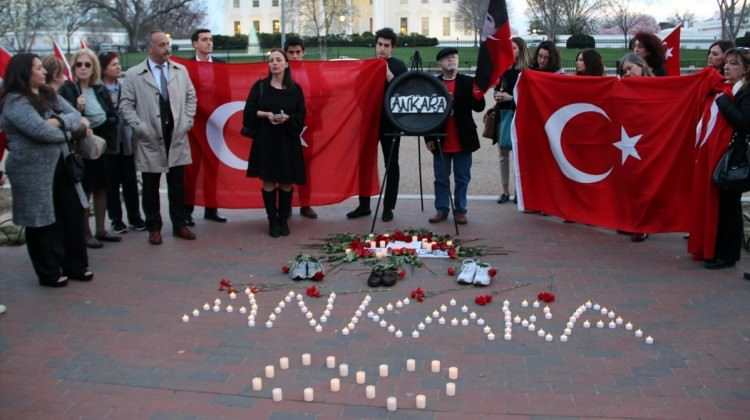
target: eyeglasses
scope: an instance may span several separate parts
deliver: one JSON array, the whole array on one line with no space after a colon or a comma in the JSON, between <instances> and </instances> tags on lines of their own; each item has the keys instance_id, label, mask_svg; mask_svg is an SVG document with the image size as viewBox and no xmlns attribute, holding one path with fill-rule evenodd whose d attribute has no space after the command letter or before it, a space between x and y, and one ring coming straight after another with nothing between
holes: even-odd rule
<instances>
[{"instance_id":1,"label":"eyeglasses","mask_svg":"<svg viewBox=\"0 0 750 420\"><path fill-rule=\"evenodd\" d=\"M90 68L92 67L92 63L88 62L76 62L75 65L76 68L80 68L84 67L86 68Z\"/></svg>"}]
</instances>

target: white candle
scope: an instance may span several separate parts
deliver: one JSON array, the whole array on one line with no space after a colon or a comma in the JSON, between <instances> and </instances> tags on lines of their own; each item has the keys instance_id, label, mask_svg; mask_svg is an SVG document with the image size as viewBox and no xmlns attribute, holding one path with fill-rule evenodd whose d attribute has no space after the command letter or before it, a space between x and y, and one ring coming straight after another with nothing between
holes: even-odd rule
<instances>
[{"instance_id":1,"label":"white candle","mask_svg":"<svg viewBox=\"0 0 750 420\"><path fill-rule=\"evenodd\" d=\"M342 333L344 336L348 336L350 332L348 328L344 328L342 329Z\"/></svg>"},{"instance_id":2,"label":"white candle","mask_svg":"<svg viewBox=\"0 0 750 420\"><path fill-rule=\"evenodd\" d=\"M618 325L622 325L623 323L623 319L621 317L617 317L616 320L615 320Z\"/></svg>"},{"instance_id":3,"label":"white candle","mask_svg":"<svg viewBox=\"0 0 750 420\"><path fill-rule=\"evenodd\" d=\"M394 307L393 306L391 303L388 303L386 307L387 312L388 311L392 311Z\"/></svg>"},{"instance_id":4,"label":"white candle","mask_svg":"<svg viewBox=\"0 0 750 420\"><path fill-rule=\"evenodd\" d=\"M468 308L465 304L463 307L462 305L461 311L464 313L468 313Z\"/></svg>"},{"instance_id":5,"label":"white candle","mask_svg":"<svg viewBox=\"0 0 750 420\"><path fill-rule=\"evenodd\" d=\"M486 334L488 334L493 331L492 330L490 326L486 326L483 328L483 332Z\"/></svg>"},{"instance_id":6,"label":"white candle","mask_svg":"<svg viewBox=\"0 0 750 420\"><path fill-rule=\"evenodd\" d=\"M389 333L394 333L396 328L395 329L395 325L391 324L392 325L389 325L387 329Z\"/></svg>"},{"instance_id":7,"label":"white candle","mask_svg":"<svg viewBox=\"0 0 750 420\"><path fill-rule=\"evenodd\" d=\"M462 318L461 325L464 326L468 326L469 324L469 320L465 318L463 320Z\"/></svg>"},{"instance_id":8,"label":"white candle","mask_svg":"<svg viewBox=\"0 0 750 420\"><path fill-rule=\"evenodd\" d=\"M477 318L477 325L482 326L485 324L485 320L483 318L479 318L478 320Z\"/></svg>"},{"instance_id":9,"label":"white candle","mask_svg":"<svg viewBox=\"0 0 750 420\"><path fill-rule=\"evenodd\" d=\"M533 323L537 321L537 317L535 315L531 315L529 318L529 322L532 323Z\"/></svg>"},{"instance_id":10,"label":"white candle","mask_svg":"<svg viewBox=\"0 0 750 420\"><path fill-rule=\"evenodd\" d=\"M288 357L281 357L279 361L279 365L282 370L286 370L289 369L289 361Z\"/></svg>"},{"instance_id":11,"label":"white candle","mask_svg":"<svg viewBox=\"0 0 750 420\"><path fill-rule=\"evenodd\" d=\"M446 305L441 305L440 310L442 312L446 312L448 308L447 307Z\"/></svg>"},{"instance_id":12,"label":"white candle","mask_svg":"<svg viewBox=\"0 0 750 420\"><path fill-rule=\"evenodd\" d=\"M315 327L315 331L318 333L322 332L322 326L320 325L316 325Z\"/></svg>"},{"instance_id":13,"label":"white candle","mask_svg":"<svg viewBox=\"0 0 750 420\"><path fill-rule=\"evenodd\" d=\"M336 360L335 356L328 356L326 359L326 367L330 369L332 369L336 367Z\"/></svg>"},{"instance_id":14,"label":"white candle","mask_svg":"<svg viewBox=\"0 0 750 420\"><path fill-rule=\"evenodd\" d=\"M451 382L447 382L449 383L446 383L446 395L450 397L452 397L456 395L456 387L455 383Z\"/></svg>"},{"instance_id":15,"label":"white candle","mask_svg":"<svg viewBox=\"0 0 750 420\"><path fill-rule=\"evenodd\" d=\"M591 325L589 321L587 319L583 324L584 328L590 328Z\"/></svg>"},{"instance_id":16,"label":"white candle","mask_svg":"<svg viewBox=\"0 0 750 420\"><path fill-rule=\"evenodd\" d=\"M386 407L387 405L387 410L391 412L395 412L397 409L397 399L394 397L388 397L387 400Z\"/></svg>"},{"instance_id":17,"label":"white candle","mask_svg":"<svg viewBox=\"0 0 750 420\"><path fill-rule=\"evenodd\" d=\"M635 336L639 338L643 336L643 334L642 330L639 329L635 331Z\"/></svg>"},{"instance_id":18,"label":"white candle","mask_svg":"<svg viewBox=\"0 0 750 420\"><path fill-rule=\"evenodd\" d=\"M626 330L631 331L633 328L633 324L629 322L625 325Z\"/></svg>"},{"instance_id":19,"label":"white candle","mask_svg":"<svg viewBox=\"0 0 750 420\"><path fill-rule=\"evenodd\" d=\"M458 379L458 368L456 367L450 367L449 370L449 377L451 380L455 380Z\"/></svg>"},{"instance_id":20,"label":"white candle","mask_svg":"<svg viewBox=\"0 0 750 420\"><path fill-rule=\"evenodd\" d=\"M504 339L507 341L511 341L512 340L512 336L511 333L507 333L504 335Z\"/></svg>"},{"instance_id":21,"label":"white candle","mask_svg":"<svg viewBox=\"0 0 750 420\"><path fill-rule=\"evenodd\" d=\"M431 371L434 373L438 373L440 372L441 362L438 360L432 360L431 365Z\"/></svg>"},{"instance_id":22,"label":"white candle","mask_svg":"<svg viewBox=\"0 0 750 420\"><path fill-rule=\"evenodd\" d=\"M545 339L547 342L551 342L553 341L553 337L552 335L548 333L545 337Z\"/></svg>"},{"instance_id":23,"label":"white candle","mask_svg":"<svg viewBox=\"0 0 750 420\"><path fill-rule=\"evenodd\" d=\"M566 342L568 341L568 337L567 335L564 335L560 336L560 341L562 342Z\"/></svg>"},{"instance_id":24,"label":"white candle","mask_svg":"<svg viewBox=\"0 0 750 420\"><path fill-rule=\"evenodd\" d=\"M364 371L357 371L355 375L355 382L358 384L365 384L366 380L366 372Z\"/></svg>"},{"instance_id":25,"label":"white candle","mask_svg":"<svg viewBox=\"0 0 750 420\"><path fill-rule=\"evenodd\" d=\"M185 313L182 317L182 322L186 323L189 322L189 316L186 314Z\"/></svg>"},{"instance_id":26,"label":"white candle","mask_svg":"<svg viewBox=\"0 0 750 420\"><path fill-rule=\"evenodd\" d=\"M381 364L379 367L379 376L382 377L388 377L389 375L389 368L387 364Z\"/></svg>"},{"instance_id":27,"label":"white candle","mask_svg":"<svg viewBox=\"0 0 750 420\"><path fill-rule=\"evenodd\" d=\"M457 303L458 302L454 299L451 299L449 302L449 303L451 306L455 306Z\"/></svg>"},{"instance_id":28,"label":"white candle","mask_svg":"<svg viewBox=\"0 0 750 420\"><path fill-rule=\"evenodd\" d=\"M312 402L314 398L314 392L313 388L309 387L304 389L303 394L304 401L308 402Z\"/></svg>"},{"instance_id":29,"label":"white candle","mask_svg":"<svg viewBox=\"0 0 750 420\"><path fill-rule=\"evenodd\" d=\"M374 385L370 385L366 386L366 398L369 399L375 399L376 397L376 389Z\"/></svg>"},{"instance_id":30,"label":"white candle","mask_svg":"<svg viewBox=\"0 0 750 420\"><path fill-rule=\"evenodd\" d=\"M267 321L265 325L269 329L273 327L273 322L271 321Z\"/></svg>"},{"instance_id":31,"label":"white candle","mask_svg":"<svg viewBox=\"0 0 750 420\"><path fill-rule=\"evenodd\" d=\"M221 310L220 306L216 305L214 305L212 309L215 313L219 312Z\"/></svg>"},{"instance_id":32,"label":"white candle","mask_svg":"<svg viewBox=\"0 0 750 420\"><path fill-rule=\"evenodd\" d=\"M203 306L203 310L208 311L211 309L211 305L210 307L209 303L205 303Z\"/></svg>"},{"instance_id":33,"label":"white candle","mask_svg":"<svg viewBox=\"0 0 750 420\"><path fill-rule=\"evenodd\" d=\"M552 319L552 313L549 312L545 314L545 319L549 320Z\"/></svg>"},{"instance_id":34,"label":"white candle","mask_svg":"<svg viewBox=\"0 0 750 420\"><path fill-rule=\"evenodd\" d=\"M217 306L221 304L221 300L217 298L216 300L215 298L214 305L216 305Z\"/></svg>"},{"instance_id":35,"label":"white candle","mask_svg":"<svg viewBox=\"0 0 750 420\"><path fill-rule=\"evenodd\" d=\"M521 317L517 315L513 318L513 322L517 324L521 323Z\"/></svg>"},{"instance_id":36,"label":"white candle","mask_svg":"<svg viewBox=\"0 0 750 420\"><path fill-rule=\"evenodd\" d=\"M252 381L252 390L255 391L261 391L262 389L262 379L259 377L254 377Z\"/></svg>"},{"instance_id":37,"label":"white candle","mask_svg":"<svg viewBox=\"0 0 750 420\"><path fill-rule=\"evenodd\" d=\"M309 353L304 353L301 358L303 366L310 366L311 364L311 356Z\"/></svg>"},{"instance_id":38,"label":"white candle","mask_svg":"<svg viewBox=\"0 0 750 420\"><path fill-rule=\"evenodd\" d=\"M274 402L278 402L282 401L283 397L282 389L280 388L274 388L272 391L272 397Z\"/></svg>"},{"instance_id":39,"label":"white candle","mask_svg":"<svg viewBox=\"0 0 750 420\"><path fill-rule=\"evenodd\" d=\"M646 343L648 344L652 344L654 343L654 339L650 336L649 335L646 339Z\"/></svg>"},{"instance_id":40,"label":"white candle","mask_svg":"<svg viewBox=\"0 0 750 420\"><path fill-rule=\"evenodd\" d=\"M432 317L426 317L425 319L425 323L427 324L431 324L432 322Z\"/></svg>"},{"instance_id":41,"label":"white candle","mask_svg":"<svg viewBox=\"0 0 750 420\"><path fill-rule=\"evenodd\" d=\"M425 395L420 394L416 396L416 408L419 409L425 409L426 407L426 399Z\"/></svg>"},{"instance_id":42,"label":"white candle","mask_svg":"<svg viewBox=\"0 0 750 420\"><path fill-rule=\"evenodd\" d=\"M445 325L446 321L445 318L441 317L440 317L438 321L439 324L441 325Z\"/></svg>"},{"instance_id":43,"label":"white candle","mask_svg":"<svg viewBox=\"0 0 750 420\"><path fill-rule=\"evenodd\" d=\"M406 368L408 372L414 372L416 369L416 363L415 359L407 359L406 364Z\"/></svg>"},{"instance_id":44,"label":"white candle","mask_svg":"<svg viewBox=\"0 0 750 420\"><path fill-rule=\"evenodd\" d=\"M339 375L343 377L347 377L349 373L349 368L347 364L340 364L339 367Z\"/></svg>"},{"instance_id":45,"label":"white candle","mask_svg":"<svg viewBox=\"0 0 750 420\"><path fill-rule=\"evenodd\" d=\"M387 321L385 321L384 319L380 321L379 325L384 328L386 328L388 325Z\"/></svg>"},{"instance_id":46,"label":"white candle","mask_svg":"<svg viewBox=\"0 0 750 420\"><path fill-rule=\"evenodd\" d=\"M330 390L333 392L339 392L340 390L340 380L337 378L332 378L330 381Z\"/></svg>"},{"instance_id":47,"label":"white candle","mask_svg":"<svg viewBox=\"0 0 750 420\"><path fill-rule=\"evenodd\" d=\"M540 306L540 305L539 301L534 301L532 306L535 308L539 308Z\"/></svg>"},{"instance_id":48,"label":"white candle","mask_svg":"<svg viewBox=\"0 0 750 420\"><path fill-rule=\"evenodd\" d=\"M487 336L487 337L489 341L494 341L495 339L496 338L494 333L489 333Z\"/></svg>"},{"instance_id":49,"label":"white candle","mask_svg":"<svg viewBox=\"0 0 750 420\"><path fill-rule=\"evenodd\" d=\"M603 328L604 326L604 322L601 320L599 320L596 325L598 329L599 328Z\"/></svg>"},{"instance_id":50,"label":"white candle","mask_svg":"<svg viewBox=\"0 0 750 420\"><path fill-rule=\"evenodd\" d=\"M416 330L415 329L412 333L412 338L416 338L415 339L420 337L420 333Z\"/></svg>"},{"instance_id":51,"label":"white candle","mask_svg":"<svg viewBox=\"0 0 750 420\"><path fill-rule=\"evenodd\" d=\"M451 321L451 325L453 326L457 326L459 323L459 321L455 318L454 317Z\"/></svg>"},{"instance_id":52,"label":"white candle","mask_svg":"<svg viewBox=\"0 0 750 420\"><path fill-rule=\"evenodd\" d=\"M418 242L418 236L414 235L412 237L412 242Z\"/></svg>"},{"instance_id":53,"label":"white candle","mask_svg":"<svg viewBox=\"0 0 750 420\"><path fill-rule=\"evenodd\" d=\"M265 374L266 378L270 378L268 379L274 378L275 374L275 369L273 365L269 365L265 367Z\"/></svg>"},{"instance_id":54,"label":"white candle","mask_svg":"<svg viewBox=\"0 0 750 420\"><path fill-rule=\"evenodd\" d=\"M529 323L529 321L525 319L524 319L521 324L524 327L528 327Z\"/></svg>"},{"instance_id":55,"label":"white candle","mask_svg":"<svg viewBox=\"0 0 750 420\"><path fill-rule=\"evenodd\" d=\"M194 317L198 317L200 315L200 311L198 309L194 309L192 313L192 314Z\"/></svg>"},{"instance_id":56,"label":"white candle","mask_svg":"<svg viewBox=\"0 0 750 420\"><path fill-rule=\"evenodd\" d=\"M610 321L608 325L610 329L612 329L616 328L616 323L614 321Z\"/></svg>"}]
</instances>

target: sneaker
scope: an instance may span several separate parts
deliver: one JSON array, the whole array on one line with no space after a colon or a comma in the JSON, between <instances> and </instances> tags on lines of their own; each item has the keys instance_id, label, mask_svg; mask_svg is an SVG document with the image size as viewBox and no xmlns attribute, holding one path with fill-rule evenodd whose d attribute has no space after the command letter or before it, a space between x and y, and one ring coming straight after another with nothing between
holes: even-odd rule
<instances>
[{"instance_id":1,"label":"sneaker","mask_svg":"<svg viewBox=\"0 0 750 420\"><path fill-rule=\"evenodd\" d=\"M134 231L144 231L146 230L146 226L144 221L140 220L137 221L130 224L129 228Z\"/></svg>"},{"instance_id":2,"label":"sneaker","mask_svg":"<svg viewBox=\"0 0 750 420\"><path fill-rule=\"evenodd\" d=\"M295 262L293 266L289 272L289 276L292 280L296 281L300 281L307 278L307 261L298 261L300 262Z\"/></svg>"},{"instance_id":3,"label":"sneaker","mask_svg":"<svg viewBox=\"0 0 750 420\"><path fill-rule=\"evenodd\" d=\"M497 204L502 204L506 203L510 201L510 197L509 194L501 194L497 201Z\"/></svg>"},{"instance_id":4,"label":"sneaker","mask_svg":"<svg viewBox=\"0 0 750 420\"><path fill-rule=\"evenodd\" d=\"M121 221L113 221L111 225L113 233L122 234L127 233L128 229L126 225Z\"/></svg>"},{"instance_id":5,"label":"sneaker","mask_svg":"<svg viewBox=\"0 0 750 420\"><path fill-rule=\"evenodd\" d=\"M323 268L319 261L308 261L307 264L307 279L314 279L317 274L319 273L323 274Z\"/></svg>"},{"instance_id":6,"label":"sneaker","mask_svg":"<svg viewBox=\"0 0 750 420\"><path fill-rule=\"evenodd\" d=\"M491 282L491 278L489 274L489 271L491 268L489 264L479 263L476 268L476 271L474 279L474 285L484 287L489 286Z\"/></svg>"},{"instance_id":7,"label":"sneaker","mask_svg":"<svg viewBox=\"0 0 750 420\"><path fill-rule=\"evenodd\" d=\"M462 264L461 271L456 279L459 284L464 284L468 285L470 284L474 284L475 275L477 270L477 263L472 259L465 259Z\"/></svg>"}]
</instances>

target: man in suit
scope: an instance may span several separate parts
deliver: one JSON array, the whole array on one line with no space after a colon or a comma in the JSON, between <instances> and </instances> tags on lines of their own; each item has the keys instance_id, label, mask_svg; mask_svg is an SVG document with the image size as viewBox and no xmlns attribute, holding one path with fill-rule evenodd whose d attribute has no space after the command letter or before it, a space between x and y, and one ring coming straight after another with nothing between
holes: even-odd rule
<instances>
[{"instance_id":1,"label":"man in suit","mask_svg":"<svg viewBox=\"0 0 750 420\"><path fill-rule=\"evenodd\" d=\"M399 159L400 137L391 135L397 130L382 112L380 127L380 141L382 152L385 158L388 169L387 180L384 196L382 219L385 223L394 219L393 211L395 207L398 193L400 173L399 166ZM385 91L394 78L407 71L406 65L400 60L392 55L397 43L397 34L390 28L385 28L375 32L376 42L375 49L376 57L387 60ZM346 214L351 219L367 216L371 215L370 202L370 197L359 196L359 206L354 210ZM390 155L392 160L388 161Z\"/></svg>"},{"instance_id":2,"label":"man in suit","mask_svg":"<svg viewBox=\"0 0 750 420\"><path fill-rule=\"evenodd\" d=\"M446 220L450 211L449 200L451 167L454 173L454 198L454 219L459 224L467 224L467 191L471 176L472 153L480 148L477 130L471 112L481 112L485 106L484 94L474 85L474 78L458 73L458 50L454 48L444 48L438 52L436 59L441 67L441 73L438 77L442 81L453 98L453 107L450 115L441 130L446 136L441 138L428 136L426 140L427 147L433 154L435 201L436 215L429 219L429 223L438 223ZM440 142L441 154L437 142Z\"/></svg>"},{"instance_id":3,"label":"man in suit","mask_svg":"<svg viewBox=\"0 0 750 420\"><path fill-rule=\"evenodd\" d=\"M161 229L162 223L160 207L159 186L162 173L166 173L169 203L169 211L174 236L182 239L193 240L197 237L186 226L185 208L184 168L192 162L187 132L192 128L197 106L196 94L186 67L170 61L170 38L162 31L153 31L147 39L148 58L127 71L122 88L121 115L133 129L136 167L142 173L143 187L143 205L150 244L157 245L162 243Z\"/></svg>"},{"instance_id":4,"label":"man in suit","mask_svg":"<svg viewBox=\"0 0 750 420\"><path fill-rule=\"evenodd\" d=\"M222 63L225 61L212 57L213 49L213 40L211 31L208 29L198 29L191 36L192 45L195 51L194 61L203 62ZM219 215L217 208L206 207L203 215L206 220L222 223L226 223L227 219ZM189 227L195 225L192 215L194 209L194 205L186 205L186 223ZM208 86L213 84L206 81L207 77L213 79L213 71L209 68L205 69L201 68L199 71L202 79Z\"/></svg>"}]
</instances>

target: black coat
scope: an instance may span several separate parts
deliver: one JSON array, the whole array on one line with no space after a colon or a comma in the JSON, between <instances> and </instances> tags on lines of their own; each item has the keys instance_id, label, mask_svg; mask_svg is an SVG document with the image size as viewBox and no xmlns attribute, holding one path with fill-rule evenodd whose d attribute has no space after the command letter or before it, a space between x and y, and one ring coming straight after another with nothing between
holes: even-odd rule
<instances>
[{"instance_id":1,"label":"black coat","mask_svg":"<svg viewBox=\"0 0 750 420\"><path fill-rule=\"evenodd\" d=\"M119 119L117 107L112 101L111 96L104 85L100 84L91 86L98 100L100 105L106 114L106 122L100 126L94 129L94 133L107 141L107 153L117 153L118 147L118 127ZM67 80L60 89L58 94L70 103L73 107L77 109L76 105L78 96L80 96L81 92L80 88L77 84Z\"/></svg>"},{"instance_id":2,"label":"black coat","mask_svg":"<svg viewBox=\"0 0 750 420\"><path fill-rule=\"evenodd\" d=\"M477 112L483 111L485 107L485 102L484 98L477 100L473 98L474 78L463 74L457 74L453 101L452 116L455 120L459 135L459 141L464 151L474 152L480 148L479 138L476 125L473 118L472 111ZM439 138L427 136L426 141L434 141ZM445 132L444 126L440 128L440 132ZM443 80L442 74L437 79Z\"/></svg>"},{"instance_id":3,"label":"black coat","mask_svg":"<svg viewBox=\"0 0 750 420\"><path fill-rule=\"evenodd\" d=\"M742 156L745 152L747 146L744 140L750 133L750 86L745 86L739 90L733 101L728 95L723 95L717 99L717 105L720 111L734 129L735 148L736 152L733 154L733 158Z\"/></svg>"}]
</instances>

